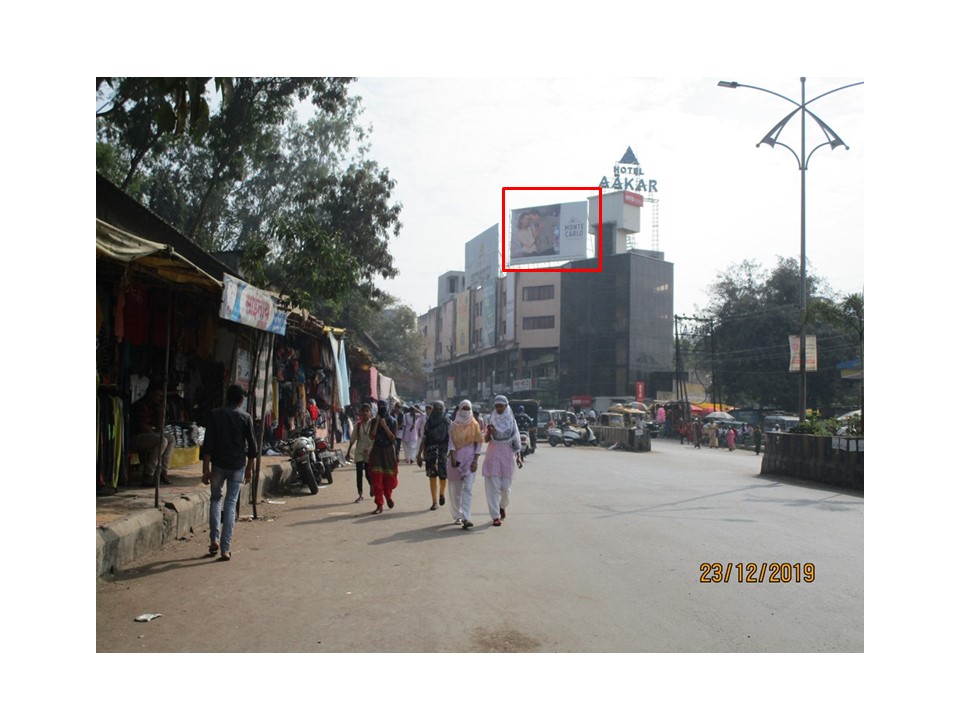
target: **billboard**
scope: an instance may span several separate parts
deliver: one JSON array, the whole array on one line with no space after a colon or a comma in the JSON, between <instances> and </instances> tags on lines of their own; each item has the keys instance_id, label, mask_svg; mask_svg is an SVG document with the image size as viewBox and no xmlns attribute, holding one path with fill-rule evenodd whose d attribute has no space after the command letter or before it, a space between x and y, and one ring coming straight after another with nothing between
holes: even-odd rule
<instances>
[{"instance_id":1,"label":"billboard","mask_svg":"<svg viewBox=\"0 0 960 720\"><path fill-rule=\"evenodd\" d=\"M581 201L510 210L508 243L511 265L563 261L587 259L588 219L588 201Z\"/></svg>"}]
</instances>

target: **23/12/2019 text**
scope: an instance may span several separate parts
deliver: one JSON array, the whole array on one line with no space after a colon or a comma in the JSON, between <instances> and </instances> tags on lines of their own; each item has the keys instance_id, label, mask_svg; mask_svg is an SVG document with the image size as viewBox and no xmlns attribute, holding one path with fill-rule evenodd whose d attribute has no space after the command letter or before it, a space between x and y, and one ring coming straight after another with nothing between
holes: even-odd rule
<instances>
[{"instance_id":1,"label":"23/12/2019 text","mask_svg":"<svg viewBox=\"0 0 960 720\"><path fill-rule=\"evenodd\" d=\"M700 563L700 583L727 583L731 581L738 583L812 583L815 579L815 565L811 563L750 563Z\"/></svg>"}]
</instances>

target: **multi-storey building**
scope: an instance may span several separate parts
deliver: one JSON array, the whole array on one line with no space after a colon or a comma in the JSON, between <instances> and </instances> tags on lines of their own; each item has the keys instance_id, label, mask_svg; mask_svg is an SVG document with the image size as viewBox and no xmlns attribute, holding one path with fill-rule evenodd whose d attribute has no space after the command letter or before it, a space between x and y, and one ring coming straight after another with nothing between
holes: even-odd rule
<instances>
[{"instance_id":1,"label":"multi-storey building","mask_svg":"<svg viewBox=\"0 0 960 720\"><path fill-rule=\"evenodd\" d=\"M636 397L639 382L647 398L672 391L673 349L673 267L659 251L628 250L628 235L639 230L639 197L630 193L603 194L602 272L573 272L597 266L597 258L569 262L549 272L499 272L499 227L494 225L466 244L466 270L446 272L438 280L438 305L419 318L419 329L427 340L424 363L429 376L425 397L454 403L465 397L487 404L497 393L538 399L544 405L567 407L576 400L602 396ZM595 196L590 217L597 217ZM497 272L489 272L494 254Z\"/></svg>"}]
</instances>

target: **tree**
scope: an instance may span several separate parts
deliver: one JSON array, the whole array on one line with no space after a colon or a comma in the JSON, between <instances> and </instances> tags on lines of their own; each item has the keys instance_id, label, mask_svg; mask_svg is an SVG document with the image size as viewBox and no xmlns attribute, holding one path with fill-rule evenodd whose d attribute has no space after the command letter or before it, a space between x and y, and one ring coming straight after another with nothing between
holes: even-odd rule
<instances>
[{"instance_id":1,"label":"tree","mask_svg":"<svg viewBox=\"0 0 960 720\"><path fill-rule=\"evenodd\" d=\"M858 344L858 353L862 374L864 365L864 298L862 293L855 293L844 296L838 304L822 298L816 298L807 305L805 317L805 323L820 322L838 330L847 335L856 336ZM863 410L863 379L859 384L859 409Z\"/></svg>"},{"instance_id":2,"label":"tree","mask_svg":"<svg viewBox=\"0 0 960 720\"><path fill-rule=\"evenodd\" d=\"M378 364L388 376L394 379L401 395L417 397L422 395L426 380L422 365L422 358L424 347L424 337L417 332L417 315L410 307L398 304L393 304L381 313L376 314L368 331L378 345L378 351L374 354Z\"/></svg>"},{"instance_id":3,"label":"tree","mask_svg":"<svg viewBox=\"0 0 960 720\"><path fill-rule=\"evenodd\" d=\"M96 114L98 119L117 144L127 147L127 168L123 179L116 180L122 189L127 189L148 153L162 152L164 139L170 134L180 135L188 130L196 139L200 139L209 127L210 107L207 99L209 78L115 78L97 77L98 110ZM233 93L233 78L214 78L215 91L220 93L222 106L228 105Z\"/></svg>"},{"instance_id":4,"label":"tree","mask_svg":"<svg viewBox=\"0 0 960 720\"><path fill-rule=\"evenodd\" d=\"M699 340L697 357L700 369L708 364L712 374L712 394L725 403L791 409L797 405L797 376L788 372L789 354L788 336L797 334L800 324L800 280L798 262L793 258L780 258L776 267L769 273L755 263L747 261L731 267L711 287L711 301L708 308L712 321L712 335ZM819 372L808 374L807 391L811 407L828 407L845 403L849 390L833 369L837 362L847 358L856 341L847 328L837 328L808 312L808 333L817 335ZM835 304L819 278L812 276L808 278L808 290L814 299L807 306L826 307Z\"/></svg>"},{"instance_id":5,"label":"tree","mask_svg":"<svg viewBox=\"0 0 960 720\"><path fill-rule=\"evenodd\" d=\"M342 315L344 300L355 287L361 289L360 301L376 306L386 299L374 286L376 277L389 278L396 274L388 243L390 235L399 235L401 206L389 199L396 182L368 156L367 131L359 125L360 99L346 96L350 78L216 78L110 78L98 83L98 101L106 96L98 111L98 169L122 184L135 197L207 250L240 250L244 276L255 284L275 286L294 302L326 317ZM316 109L313 117L303 124L293 109L309 97Z\"/></svg>"}]
</instances>

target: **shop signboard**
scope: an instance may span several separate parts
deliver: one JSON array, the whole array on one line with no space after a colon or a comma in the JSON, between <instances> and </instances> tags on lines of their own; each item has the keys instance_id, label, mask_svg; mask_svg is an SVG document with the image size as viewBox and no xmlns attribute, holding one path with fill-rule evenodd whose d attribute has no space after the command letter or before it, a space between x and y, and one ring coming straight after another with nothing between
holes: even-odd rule
<instances>
[{"instance_id":1,"label":"shop signboard","mask_svg":"<svg viewBox=\"0 0 960 720\"><path fill-rule=\"evenodd\" d=\"M275 334L285 335L287 313L279 310L276 299L272 295L228 274L224 274L223 287L219 317Z\"/></svg>"}]
</instances>

